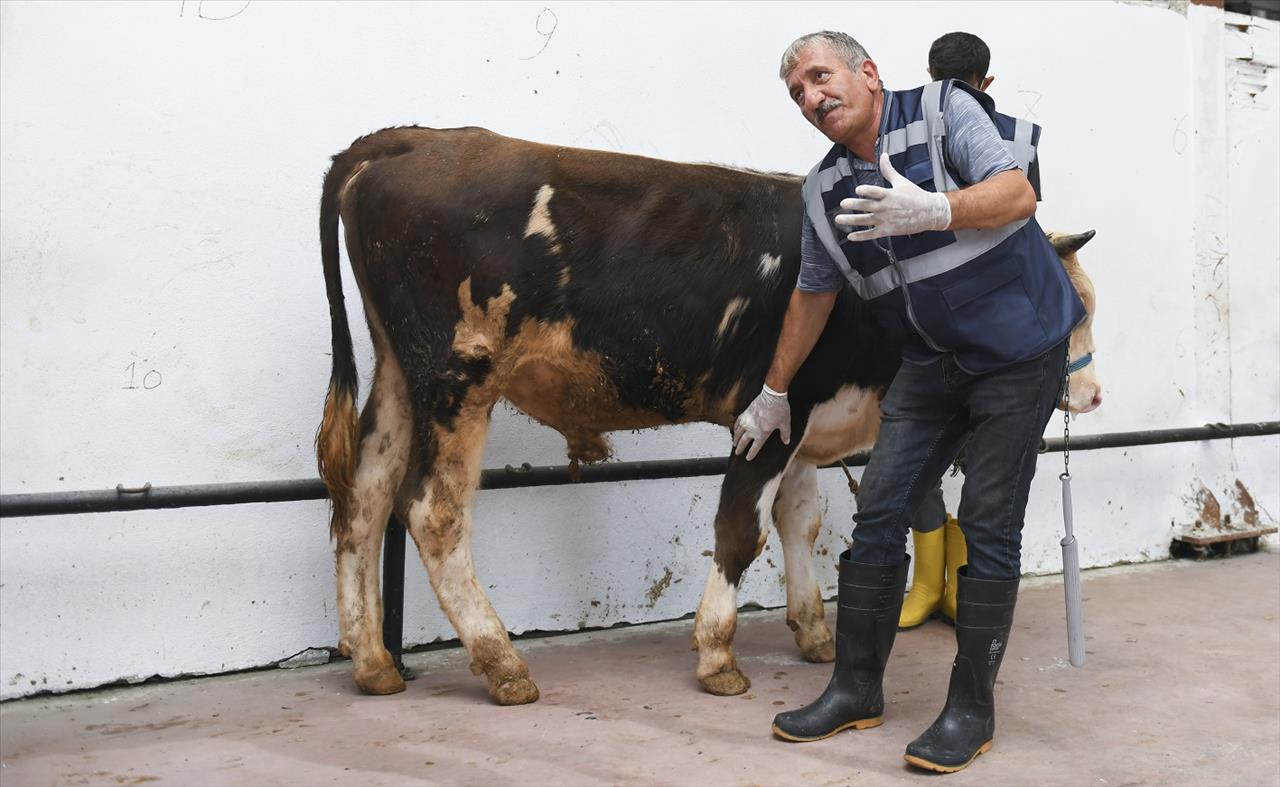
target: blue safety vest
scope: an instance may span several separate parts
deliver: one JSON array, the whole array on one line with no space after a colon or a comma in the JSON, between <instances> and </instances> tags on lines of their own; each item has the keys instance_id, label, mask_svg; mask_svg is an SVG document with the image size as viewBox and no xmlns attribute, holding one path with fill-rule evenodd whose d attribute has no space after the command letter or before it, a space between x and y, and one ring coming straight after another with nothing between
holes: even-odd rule
<instances>
[{"instance_id":1,"label":"blue safety vest","mask_svg":"<svg viewBox=\"0 0 1280 787\"><path fill-rule=\"evenodd\" d=\"M988 230L931 231L853 243L845 237L852 228L834 224L841 200L855 196L850 151L838 143L807 176L803 188L806 211L819 239L860 298L868 302L887 330L912 334L920 339L906 342L905 359L923 363L950 352L964 370L978 374L1038 356L1064 339L1085 316L1084 308L1054 250L1033 217ZM1020 167L1039 176L1035 165L1039 128L1033 124L996 113L991 98L957 80L945 80L907 91L887 91L876 157L887 152L895 169L927 191L944 192L968 186L946 161L943 107L948 90L958 88L971 93L990 116Z\"/></svg>"}]
</instances>

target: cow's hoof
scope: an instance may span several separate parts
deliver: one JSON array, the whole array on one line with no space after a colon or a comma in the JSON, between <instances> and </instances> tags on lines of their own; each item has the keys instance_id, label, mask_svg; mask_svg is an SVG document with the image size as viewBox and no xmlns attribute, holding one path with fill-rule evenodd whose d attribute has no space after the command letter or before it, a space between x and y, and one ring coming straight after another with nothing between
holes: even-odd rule
<instances>
[{"instance_id":1,"label":"cow's hoof","mask_svg":"<svg viewBox=\"0 0 1280 787\"><path fill-rule=\"evenodd\" d=\"M835 642L828 631L826 639L818 641L800 644L801 652L806 661L813 663L827 663L835 660Z\"/></svg>"},{"instance_id":2,"label":"cow's hoof","mask_svg":"<svg viewBox=\"0 0 1280 787\"><path fill-rule=\"evenodd\" d=\"M365 671L356 671L354 678L356 683L360 690L370 695L385 695L398 693L404 691L406 687L406 683L394 666L385 668Z\"/></svg>"},{"instance_id":3,"label":"cow's hoof","mask_svg":"<svg viewBox=\"0 0 1280 787\"><path fill-rule=\"evenodd\" d=\"M705 691L718 696L731 696L741 694L750 688L751 682L742 672L736 669L731 669L715 673L709 676L699 678L699 682Z\"/></svg>"},{"instance_id":4,"label":"cow's hoof","mask_svg":"<svg viewBox=\"0 0 1280 787\"><path fill-rule=\"evenodd\" d=\"M535 684L529 678L521 677L490 686L490 693L492 698L497 704L505 706L526 704L534 702L539 699L539 691Z\"/></svg>"}]
</instances>

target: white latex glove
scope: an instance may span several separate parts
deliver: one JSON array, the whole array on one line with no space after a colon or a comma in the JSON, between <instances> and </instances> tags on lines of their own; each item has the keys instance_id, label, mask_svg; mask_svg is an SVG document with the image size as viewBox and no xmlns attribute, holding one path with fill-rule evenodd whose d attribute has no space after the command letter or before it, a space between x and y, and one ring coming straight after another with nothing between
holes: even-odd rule
<instances>
[{"instance_id":1,"label":"white latex glove","mask_svg":"<svg viewBox=\"0 0 1280 787\"><path fill-rule=\"evenodd\" d=\"M859 185L854 192L863 199L848 198L841 201L840 207L845 210L864 211L856 214L837 214L834 219L835 223L848 226L864 226L869 228L847 234L850 241L863 241L889 236L907 235L929 230L946 230L951 221L951 208L945 194L927 192L896 171L892 166L888 154L882 154L879 169L891 188L867 185Z\"/></svg>"},{"instance_id":2,"label":"white latex glove","mask_svg":"<svg viewBox=\"0 0 1280 787\"><path fill-rule=\"evenodd\" d=\"M766 384L761 392L735 422L733 434L736 455L740 455L747 449L746 459L753 460L774 430L779 431L782 442L789 445L790 437L790 409L786 393L774 392Z\"/></svg>"}]
</instances>

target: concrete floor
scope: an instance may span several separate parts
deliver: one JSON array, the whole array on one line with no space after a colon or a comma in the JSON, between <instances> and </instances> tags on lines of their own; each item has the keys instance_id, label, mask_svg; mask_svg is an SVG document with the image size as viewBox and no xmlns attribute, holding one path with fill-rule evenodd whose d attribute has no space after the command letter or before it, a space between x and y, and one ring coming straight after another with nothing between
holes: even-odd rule
<instances>
[{"instance_id":1,"label":"concrete floor","mask_svg":"<svg viewBox=\"0 0 1280 787\"><path fill-rule=\"evenodd\" d=\"M409 655L405 660L420 676L399 696L369 697L356 694L346 662L294 670L275 670L15 701L0 706L0 779L4 786L100 784L212 785L569 784L897 784L944 778L949 785L1280 785L1280 554L1264 553L1198 563L1172 562L1086 572L1085 585L1089 662L1083 670L1066 665L1060 578L1026 580L1000 681L996 746L966 771L946 777L919 773L902 763L902 750L942 708L953 645L953 630L938 621L899 635L886 678L886 725L809 744L787 744L771 738L768 726L775 712L810 701L826 683L831 667L801 662L779 610L744 614L736 653L755 684L745 696L713 697L696 689L690 620L518 642L543 693L536 705L495 707L458 648Z\"/></svg>"}]
</instances>

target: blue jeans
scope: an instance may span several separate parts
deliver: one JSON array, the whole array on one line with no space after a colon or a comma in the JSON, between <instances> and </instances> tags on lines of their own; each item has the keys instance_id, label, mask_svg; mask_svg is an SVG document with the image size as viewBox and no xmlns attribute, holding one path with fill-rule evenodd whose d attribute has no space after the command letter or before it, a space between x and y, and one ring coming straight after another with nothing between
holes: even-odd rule
<instances>
[{"instance_id":1,"label":"blue jeans","mask_svg":"<svg viewBox=\"0 0 1280 787\"><path fill-rule=\"evenodd\" d=\"M850 559L856 562L890 566L902 560L907 532L927 494L935 488L961 448L965 447L965 475L958 517L968 545L968 576L979 579L1008 580L1020 577L1021 534L1030 485L1036 469L1039 442L1065 381L1066 340L1037 358L980 375L963 372L950 356L928 365L903 364L881 405L883 414L880 432L861 482Z\"/></svg>"}]
</instances>

